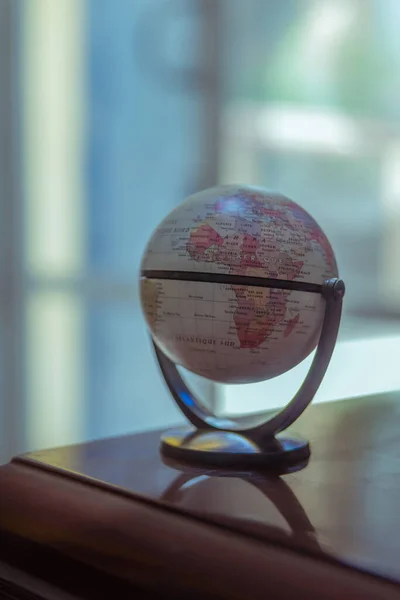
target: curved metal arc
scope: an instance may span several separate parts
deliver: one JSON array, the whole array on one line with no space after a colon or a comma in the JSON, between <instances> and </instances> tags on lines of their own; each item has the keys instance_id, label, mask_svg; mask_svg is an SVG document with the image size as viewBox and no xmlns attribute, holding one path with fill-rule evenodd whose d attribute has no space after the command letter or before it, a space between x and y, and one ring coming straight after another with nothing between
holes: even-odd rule
<instances>
[{"instance_id":1,"label":"curved metal arc","mask_svg":"<svg viewBox=\"0 0 400 600\"><path fill-rule=\"evenodd\" d=\"M315 355L309 370L300 388L290 402L276 415L270 418L268 422L256 427L248 429L247 434L254 439L258 439L281 432L294 423L300 416L311 402L320 386L326 372L336 344L337 336L340 323L342 307L342 299L327 298L324 319L319 341Z\"/></svg>"},{"instance_id":2,"label":"curved metal arc","mask_svg":"<svg viewBox=\"0 0 400 600\"><path fill-rule=\"evenodd\" d=\"M265 421L255 426L242 428L239 423L231 419L223 419L216 416L203 406L187 386L174 363L153 343L158 362L168 387L175 401L184 415L193 426L200 430L209 429L238 432L256 441L272 437L294 423L311 402L322 381L331 358L336 342L341 316L344 285L340 279L326 281L323 294L326 299L326 305L323 324L317 349L311 366L300 388L291 401L277 414L268 419L268 412L266 412ZM340 283L340 291L336 293L337 288Z\"/></svg>"},{"instance_id":3,"label":"curved metal arc","mask_svg":"<svg viewBox=\"0 0 400 600\"><path fill-rule=\"evenodd\" d=\"M168 387L175 401L182 412L191 424L198 429L207 429L228 430L237 431L239 426L235 421L228 419L219 419L200 402L194 395L188 387L181 376L176 366L161 350L153 341L153 345L160 368Z\"/></svg>"}]
</instances>

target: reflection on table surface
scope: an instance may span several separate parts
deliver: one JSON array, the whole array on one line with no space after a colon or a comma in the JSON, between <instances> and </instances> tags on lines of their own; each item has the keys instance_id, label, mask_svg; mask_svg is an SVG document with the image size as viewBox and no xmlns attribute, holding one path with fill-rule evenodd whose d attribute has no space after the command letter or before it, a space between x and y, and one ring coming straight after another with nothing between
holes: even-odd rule
<instances>
[{"instance_id":1,"label":"reflection on table surface","mask_svg":"<svg viewBox=\"0 0 400 600\"><path fill-rule=\"evenodd\" d=\"M173 505L175 509L221 525L279 542L300 545L304 550L311 549L353 564L399 579L400 525L398 510L400 503L399 434L400 405L398 393L316 405L309 408L296 424L295 432L310 440L312 453L308 466L300 471L277 477L266 474L232 473L218 474L208 471L188 471L187 467L164 464L159 452L160 431L103 440L80 445L29 454L23 460L31 460L74 477L85 479L103 487L113 486L126 495L146 497L155 502Z\"/></svg>"},{"instance_id":2,"label":"reflection on table surface","mask_svg":"<svg viewBox=\"0 0 400 600\"><path fill-rule=\"evenodd\" d=\"M278 475L269 476L251 473L234 474L228 471L205 471L199 468L191 468L168 461L163 462L177 470L177 475L161 497L162 501L170 503L186 511L198 514L220 524L258 536L266 537L275 541L284 541L310 548L319 549L314 527L290 486Z\"/></svg>"}]
</instances>

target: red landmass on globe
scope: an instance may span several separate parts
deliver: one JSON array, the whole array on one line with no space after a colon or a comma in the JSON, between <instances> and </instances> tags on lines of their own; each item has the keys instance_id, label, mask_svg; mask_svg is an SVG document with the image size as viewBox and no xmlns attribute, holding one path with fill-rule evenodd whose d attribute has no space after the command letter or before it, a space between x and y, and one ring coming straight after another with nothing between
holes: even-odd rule
<instances>
[{"instance_id":1,"label":"red landmass on globe","mask_svg":"<svg viewBox=\"0 0 400 600\"><path fill-rule=\"evenodd\" d=\"M221 236L216 230L207 223L204 223L191 232L187 248L191 258L197 261L210 260L205 253L212 247L217 248L212 257L213 262L227 265L232 273L246 274L247 268L264 269L264 276L292 280L299 276L303 265L303 261L293 260L287 253L279 253L274 263L262 261L263 254L259 253L259 240L254 236L246 234ZM233 318L241 348L255 348L261 345L272 332L275 326L284 320L286 309L286 296L283 290L270 290L251 287L232 286L237 302L237 306ZM299 314L287 324L285 331L285 338L291 333L298 323Z\"/></svg>"},{"instance_id":2,"label":"red landmass on globe","mask_svg":"<svg viewBox=\"0 0 400 600\"><path fill-rule=\"evenodd\" d=\"M272 332L275 326L283 320L286 309L286 301L282 290L259 289L252 287L232 286L238 302L233 318L241 348L254 348L259 347Z\"/></svg>"},{"instance_id":3,"label":"red landmass on globe","mask_svg":"<svg viewBox=\"0 0 400 600\"><path fill-rule=\"evenodd\" d=\"M284 331L284 337L288 337L292 332L298 323L299 321L300 316L298 312L298 314L288 322Z\"/></svg>"},{"instance_id":4,"label":"red landmass on globe","mask_svg":"<svg viewBox=\"0 0 400 600\"><path fill-rule=\"evenodd\" d=\"M223 244L224 238L219 235L217 231L208 224L206 222L191 232L187 248L189 253L193 259L199 260L199 256L202 257L207 249L215 245L219 246Z\"/></svg>"}]
</instances>

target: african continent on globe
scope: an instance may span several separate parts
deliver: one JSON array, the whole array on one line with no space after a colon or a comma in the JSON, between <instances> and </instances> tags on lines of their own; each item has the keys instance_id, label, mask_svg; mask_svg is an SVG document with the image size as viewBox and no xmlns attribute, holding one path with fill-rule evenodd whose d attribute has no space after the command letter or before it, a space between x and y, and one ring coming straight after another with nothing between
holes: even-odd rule
<instances>
[{"instance_id":1,"label":"african continent on globe","mask_svg":"<svg viewBox=\"0 0 400 600\"><path fill-rule=\"evenodd\" d=\"M226 383L244 383L261 381L281 374L295 366L310 354L318 342L324 314L325 301L321 294L303 291L213 282L214 275L249 276L321 284L327 279L338 276L336 261L330 243L314 219L298 205L286 197L254 187L229 185L209 189L192 195L165 218L152 235L142 259L141 298L143 311L155 343L175 363L211 380ZM189 281L177 279L151 278L151 270L168 272L202 273L207 281Z\"/></svg>"}]
</instances>

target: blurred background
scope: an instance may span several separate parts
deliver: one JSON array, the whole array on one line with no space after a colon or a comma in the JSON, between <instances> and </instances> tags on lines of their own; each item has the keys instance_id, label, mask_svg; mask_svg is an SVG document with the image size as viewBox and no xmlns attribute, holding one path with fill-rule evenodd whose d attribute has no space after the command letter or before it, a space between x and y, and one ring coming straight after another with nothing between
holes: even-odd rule
<instances>
[{"instance_id":1,"label":"blurred background","mask_svg":"<svg viewBox=\"0 0 400 600\"><path fill-rule=\"evenodd\" d=\"M138 270L144 245L156 224L190 193L218 183L253 183L285 193L310 211L331 239L348 292L339 343L317 402L400 389L400 49L398 0L67 0L0 0L0 463L23 451L164 426L182 421L166 391L156 366L138 302ZM299 384L308 366L307 362L277 380L251 386L214 386L198 379L195 383L218 413L241 412L282 405Z\"/></svg>"}]
</instances>

